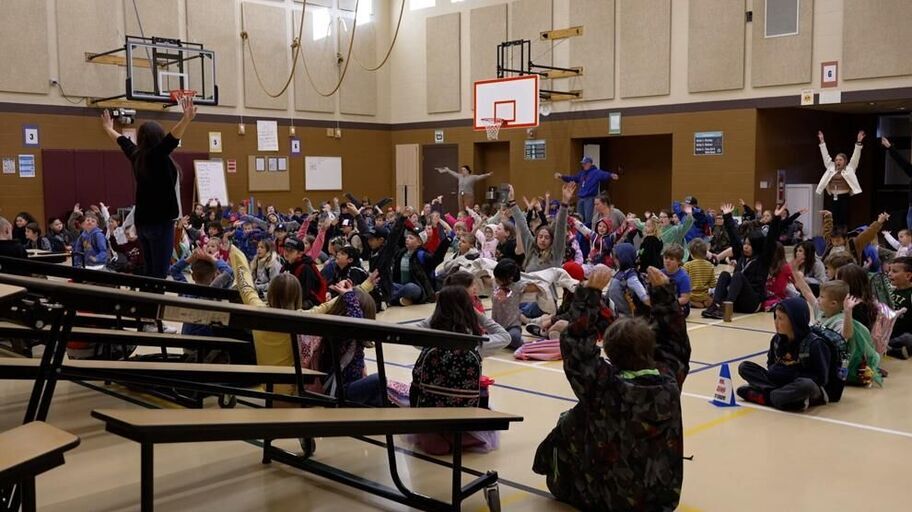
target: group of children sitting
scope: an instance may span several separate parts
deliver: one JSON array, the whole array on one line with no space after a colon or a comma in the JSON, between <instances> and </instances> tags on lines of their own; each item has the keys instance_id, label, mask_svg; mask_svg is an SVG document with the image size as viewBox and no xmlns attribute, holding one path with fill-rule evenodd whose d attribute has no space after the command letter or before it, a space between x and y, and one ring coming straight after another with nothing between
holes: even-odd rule
<instances>
[{"instance_id":1,"label":"group of children sitting","mask_svg":"<svg viewBox=\"0 0 912 512\"><path fill-rule=\"evenodd\" d=\"M581 403L562 419L537 452L533 469L547 477L549 487L557 497L586 509L608 503L636 503L646 508L677 503L681 478L680 388L687 374L690 348L684 323L692 308L701 308L703 317L721 318L727 302L739 313L773 312L776 330L765 367L746 361L738 369L747 384L737 390L742 399L791 411L839 400L844 383L865 386L881 382L887 373L880 365L884 354L906 359L912 351L912 320L900 314L912 304L912 237L907 229L899 232L889 264L874 244L889 217L885 214L857 234L835 229L824 211L826 249L819 256L813 241L798 242L789 263L782 243L799 232L784 205L758 216L744 202L739 222L730 203L716 211L703 211L694 197L643 218L620 212L605 193L596 198L593 219L582 219L572 211L575 183L566 183L560 201L535 198L522 210L511 193L506 204L447 212L440 197L418 209L349 197L344 205L337 200L281 212L269 205L201 203L177 223L171 277L209 286L237 287L246 304L371 319L384 307L436 302L434 312L421 326L486 336L488 341L474 351L422 350L402 406L477 406L481 403L483 355L524 346L523 332L542 338L559 339L566 373ZM102 205L83 211L77 205L66 223L53 218L46 238L28 214L17 216L12 236L26 247L71 248L74 266L140 273L143 259L131 224ZM343 385L349 398L373 405L381 404L378 377L366 374L363 341L344 341L342 375L334 375L319 337L298 336L302 364L328 373L314 389L330 392ZM656 457L625 457L630 464L650 464L630 473L594 457L579 468L578 453L592 442L587 436L619 435L601 449L628 450L642 435L634 424L652 425ZM256 331L252 335L256 363L273 365L294 364L287 337ZM463 441L467 446L490 450L497 442L487 433L472 433ZM422 447L433 454L451 449L445 436L423 440ZM652 473L654 485L634 482L624 476ZM611 363L599 358L596 341L601 341ZM491 297L490 317L480 299ZM604 412L621 406L622 414Z\"/></svg>"}]
</instances>

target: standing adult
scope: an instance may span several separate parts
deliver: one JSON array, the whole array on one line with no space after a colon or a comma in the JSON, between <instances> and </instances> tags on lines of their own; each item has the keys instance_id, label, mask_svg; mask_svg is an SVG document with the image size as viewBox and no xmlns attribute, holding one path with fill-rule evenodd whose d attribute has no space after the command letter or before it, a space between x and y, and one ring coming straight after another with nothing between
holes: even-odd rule
<instances>
[{"instance_id":1,"label":"standing adult","mask_svg":"<svg viewBox=\"0 0 912 512\"><path fill-rule=\"evenodd\" d=\"M592 222L593 230L601 220L609 220L609 231L617 230L622 225L626 222L626 215L620 210L615 207L609 195L603 192L597 195L594 202L594 216Z\"/></svg>"},{"instance_id":2,"label":"standing adult","mask_svg":"<svg viewBox=\"0 0 912 512\"><path fill-rule=\"evenodd\" d=\"M171 157L186 129L195 116L197 110L189 96L180 100L183 116L167 135L159 123L152 121L143 123L137 131L137 144L113 129L113 120L106 109L102 116L102 126L110 138L118 144L131 162L135 183L135 207L134 212L135 224L143 253L145 265L144 274L150 277L166 278L174 242L174 220L182 216L180 202L180 169Z\"/></svg>"},{"instance_id":3,"label":"standing adult","mask_svg":"<svg viewBox=\"0 0 912 512\"><path fill-rule=\"evenodd\" d=\"M475 203L474 190L475 183L491 176L491 172L478 175L473 175L472 170L467 164L460 167L458 174L447 167L437 169L439 173L446 173L456 178L458 181L459 209L474 208Z\"/></svg>"},{"instance_id":4,"label":"standing adult","mask_svg":"<svg viewBox=\"0 0 912 512\"><path fill-rule=\"evenodd\" d=\"M560 173L554 173L554 178L566 182L574 182L578 184L578 193L577 210L580 214L584 223L594 226L593 217L594 201L599 192L600 183L610 180L615 180L619 179L619 175L609 171L605 171L595 166L591 157L585 156L580 162L582 171L575 175L563 175Z\"/></svg>"},{"instance_id":5,"label":"standing adult","mask_svg":"<svg viewBox=\"0 0 912 512\"><path fill-rule=\"evenodd\" d=\"M865 137L865 131L858 132L853 154L850 161L844 153L838 153L834 159L831 158L827 148L823 132L818 130L819 146L826 170L819 182L815 192L819 195L826 191L827 195L832 198L825 207L834 213L836 226L845 228L847 224L849 207L847 198L861 193L862 191L856 175L856 171L860 158L862 142Z\"/></svg>"}]
</instances>

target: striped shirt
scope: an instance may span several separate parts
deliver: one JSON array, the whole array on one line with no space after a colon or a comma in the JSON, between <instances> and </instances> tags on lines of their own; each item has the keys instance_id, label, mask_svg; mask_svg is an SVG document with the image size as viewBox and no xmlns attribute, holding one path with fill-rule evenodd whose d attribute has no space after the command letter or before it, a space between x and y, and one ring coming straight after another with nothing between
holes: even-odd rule
<instances>
[{"instance_id":1,"label":"striped shirt","mask_svg":"<svg viewBox=\"0 0 912 512\"><path fill-rule=\"evenodd\" d=\"M692 290L691 297L691 301L704 301L710 299L709 290L714 287L716 283L715 268L712 263L704 259L693 259L684 264L684 269L690 277Z\"/></svg>"}]
</instances>

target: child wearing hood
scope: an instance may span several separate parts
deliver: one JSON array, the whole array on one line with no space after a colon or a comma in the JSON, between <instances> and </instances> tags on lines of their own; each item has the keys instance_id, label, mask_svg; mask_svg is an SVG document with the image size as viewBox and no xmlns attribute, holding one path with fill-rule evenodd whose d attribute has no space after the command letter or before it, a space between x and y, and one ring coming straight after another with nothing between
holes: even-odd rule
<instances>
[{"instance_id":1,"label":"child wearing hood","mask_svg":"<svg viewBox=\"0 0 912 512\"><path fill-rule=\"evenodd\" d=\"M609 285L608 295L613 303L615 313L620 316L631 316L644 313L646 308L650 305L649 295L637 272L636 263L636 251L633 245L629 243L616 244L614 251L614 258L617 265L617 272Z\"/></svg>"},{"instance_id":2,"label":"child wearing hood","mask_svg":"<svg viewBox=\"0 0 912 512\"><path fill-rule=\"evenodd\" d=\"M744 313L754 313L759 311L766 296L766 285L769 274L770 265L780 231L781 213L785 208L784 204L777 208L776 213L772 218L766 236L756 230L752 231L747 241L742 242L732 216L733 204L726 204L721 207L726 229L732 242L732 256L736 263L733 273L725 272L721 273L714 291L713 303L701 313L704 318L723 319L722 302L733 302L735 312Z\"/></svg>"},{"instance_id":3,"label":"child wearing hood","mask_svg":"<svg viewBox=\"0 0 912 512\"><path fill-rule=\"evenodd\" d=\"M821 405L829 402L823 388L827 385L830 372L831 353L829 348L823 340L810 331L810 310L807 302L801 298L789 298L779 303L773 310L776 332L771 341L765 368L751 361L742 362L738 368L739 374L748 384L737 388L737 393L743 400L787 411L804 411L811 405Z\"/></svg>"}]
</instances>

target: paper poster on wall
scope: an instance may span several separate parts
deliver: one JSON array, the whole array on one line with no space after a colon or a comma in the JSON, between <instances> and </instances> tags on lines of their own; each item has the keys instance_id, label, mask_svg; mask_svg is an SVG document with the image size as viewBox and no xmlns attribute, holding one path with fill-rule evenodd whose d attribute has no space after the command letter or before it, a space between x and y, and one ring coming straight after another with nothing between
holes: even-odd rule
<instances>
[{"instance_id":1,"label":"paper poster on wall","mask_svg":"<svg viewBox=\"0 0 912 512\"><path fill-rule=\"evenodd\" d=\"M39 129L37 125L23 125L23 145L26 147L39 147Z\"/></svg>"},{"instance_id":2,"label":"paper poster on wall","mask_svg":"<svg viewBox=\"0 0 912 512\"><path fill-rule=\"evenodd\" d=\"M237 160L235 159L229 159L227 162L227 172L230 173L236 173L237 171Z\"/></svg>"},{"instance_id":3,"label":"paper poster on wall","mask_svg":"<svg viewBox=\"0 0 912 512\"><path fill-rule=\"evenodd\" d=\"M265 157L256 157L255 160L255 168L256 172L264 172L266 169L266 161Z\"/></svg>"},{"instance_id":4,"label":"paper poster on wall","mask_svg":"<svg viewBox=\"0 0 912 512\"><path fill-rule=\"evenodd\" d=\"M337 157L306 156L305 159L305 190L342 190L342 157Z\"/></svg>"},{"instance_id":5,"label":"paper poster on wall","mask_svg":"<svg viewBox=\"0 0 912 512\"><path fill-rule=\"evenodd\" d=\"M290 137L290 153L292 156L301 155L301 142L299 138L295 137Z\"/></svg>"},{"instance_id":6,"label":"paper poster on wall","mask_svg":"<svg viewBox=\"0 0 912 512\"><path fill-rule=\"evenodd\" d=\"M27 154L18 155L19 176L22 178L34 178L36 175L36 164L35 155Z\"/></svg>"},{"instance_id":7,"label":"paper poster on wall","mask_svg":"<svg viewBox=\"0 0 912 512\"><path fill-rule=\"evenodd\" d=\"M279 151L278 140L277 121L271 121L257 120L257 151Z\"/></svg>"},{"instance_id":8,"label":"paper poster on wall","mask_svg":"<svg viewBox=\"0 0 912 512\"><path fill-rule=\"evenodd\" d=\"M134 128L126 128L122 130L121 135L122 135L131 141L135 144L137 143L137 130Z\"/></svg>"},{"instance_id":9,"label":"paper poster on wall","mask_svg":"<svg viewBox=\"0 0 912 512\"><path fill-rule=\"evenodd\" d=\"M278 171L282 172L283 171L287 171L288 167L288 159L285 157L279 157L278 160Z\"/></svg>"},{"instance_id":10,"label":"paper poster on wall","mask_svg":"<svg viewBox=\"0 0 912 512\"><path fill-rule=\"evenodd\" d=\"M195 179L197 190L197 199L207 202L214 197L223 205L227 205L229 202L225 178L223 161L219 160L194 160Z\"/></svg>"},{"instance_id":11,"label":"paper poster on wall","mask_svg":"<svg viewBox=\"0 0 912 512\"><path fill-rule=\"evenodd\" d=\"M15 159L6 157L2 159L2 174L16 174L16 163Z\"/></svg>"},{"instance_id":12,"label":"paper poster on wall","mask_svg":"<svg viewBox=\"0 0 912 512\"><path fill-rule=\"evenodd\" d=\"M268 160L268 171L278 171L278 159L275 157L268 157L267 162Z\"/></svg>"},{"instance_id":13,"label":"paper poster on wall","mask_svg":"<svg viewBox=\"0 0 912 512\"><path fill-rule=\"evenodd\" d=\"M209 153L222 153L222 139L221 132L209 132Z\"/></svg>"},{"instance_id":14,"label":"paper poster on wall","mask_svg":"<svg viewBox=\"0 0 912 512\"><path fill-rule=\"evenodd\" d=\"M621 112L610 112L609 115L609 135L621 135Z\"/></svg>"}]
</instances>

